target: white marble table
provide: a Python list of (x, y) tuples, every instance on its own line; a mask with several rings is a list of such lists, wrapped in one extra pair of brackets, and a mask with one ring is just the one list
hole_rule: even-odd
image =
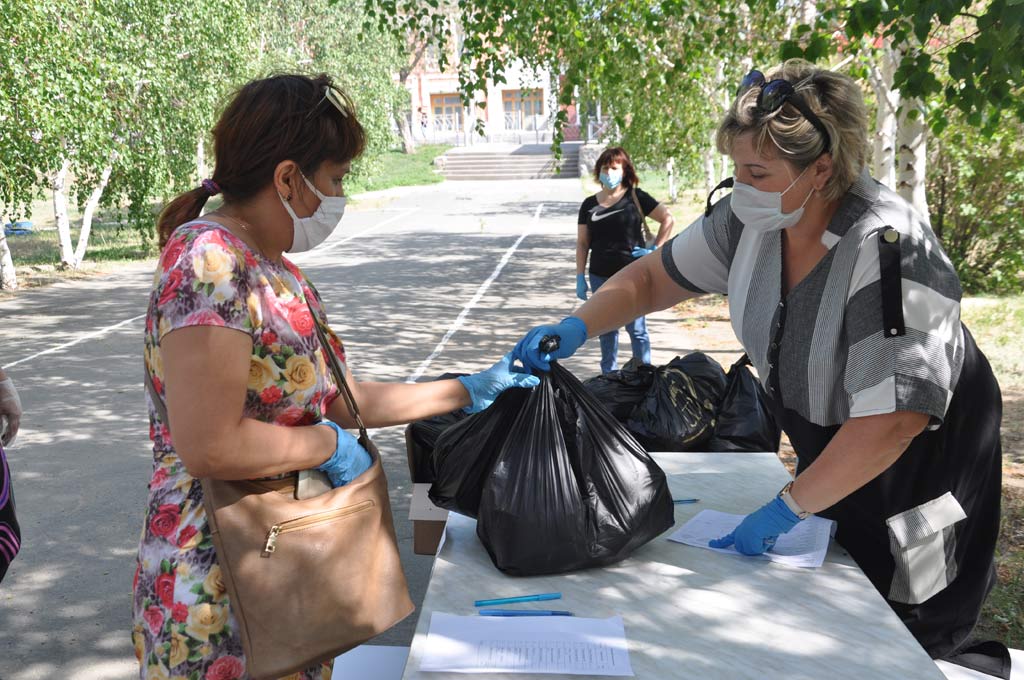
[[(451, 513), (445, 542), (437, 556), (402, 680), (465, 680), (466, 674), (419, 672), (432, 612), (474, 615), (474, 599), (560, 591), (564, 599), (550, 604), (586, 617), (623, 616), (635, 677), (646, 679), (736, 680), (778, 678), (790, 680), (859, 680), (887, 678), (903, 680), (940, 680), (944, 677), (848, 555), (833, 543), (823, 568), (809, 570), (722, 554), (667, 541), (670, 530), (618, 565), (556, 576), (520, 578), (505, 576), (493, 566), (475, 534), (475, 520)], [(676, 506), (676, 528), (705, 507), (739, 514), (755, 510), (781, 488), (790, 477), (773, 453), (667, 453), (654, 455), (667, 474), (674, 497), (699, 497), (701, 503)], [(487, 674), (486, 678), (516, 680), (527, 677), (597, 678), (601, 676)]]

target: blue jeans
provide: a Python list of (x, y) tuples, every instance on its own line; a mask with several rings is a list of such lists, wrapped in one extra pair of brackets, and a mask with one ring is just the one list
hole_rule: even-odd
[[(642, 315), (626, 325), (626, 330), (630, 338), (633, 357), (637, 358), (646, 363), (651, 363), (651, 345), (645, 319)], [(617, 369), (618, 336), (620, 332), (616, 329), (600, 336), (601, 358), (601, 368), (603, 374)], [(609, 278), (590, 273), (589, 277), (592, 292), (596, 292)]]

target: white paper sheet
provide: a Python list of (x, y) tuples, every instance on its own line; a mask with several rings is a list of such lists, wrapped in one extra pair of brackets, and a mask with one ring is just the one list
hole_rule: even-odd
[[(813, 568), (822, 566), (827, 551), (834, 522), (817, 516), (811, 516), (798, 524), (789, 532), (779, 536), (774, 547), (759, 558), (793, 566)], [(709, 541), (722, 537), (731, 532), (744, 519), (745, 515), (730, 514), (713, 510), (703, 510), (670, 536), (669, 540), (722, 553), (741, 554), (732, 546), (721, 549), (709, 547)]]
[(574, 617), (508, 617), (462, 616), (433, 612), (431, 619), (425, 654), (419, 670), (427, 672), (491, 673), (541, 673), (583, 675), (633, 676), (622, 618), (618, 616), (605, 619)]

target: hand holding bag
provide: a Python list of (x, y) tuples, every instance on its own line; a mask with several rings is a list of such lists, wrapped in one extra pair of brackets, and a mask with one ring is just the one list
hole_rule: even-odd
[[(249, 480), (201, 479), (204, 502), (216, 552), (246, 658), (247, 671), (255, 680), (278, 678), (331, 659), (395, 625), (414, 610), (399, 557), (386, 480), (379, 453), (367, 433), (348, 383), (316, 314), (311, 308), (320, 342), (338, 386), (360, 430), (359, 442), (373, 457), (373, 467), (348, 484), (304, 500), (295, 499), (293, 486)], [(155, 393), (147, 371), (146, 381), (162, 420), (167, 423), (165, 408)]]

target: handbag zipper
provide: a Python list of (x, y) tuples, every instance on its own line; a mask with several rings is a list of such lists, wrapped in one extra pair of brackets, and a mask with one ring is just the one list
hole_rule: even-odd
[(278, 536), (284, 533), (302, 530), (366, 510), (374, 505), (374, 500), (366, 500), (355, 505), (339, 509), (323, 512), (285, 521), (274, 525), (270, 528), (261, 557), (268, 557), (276, 551), (276, 544)]

